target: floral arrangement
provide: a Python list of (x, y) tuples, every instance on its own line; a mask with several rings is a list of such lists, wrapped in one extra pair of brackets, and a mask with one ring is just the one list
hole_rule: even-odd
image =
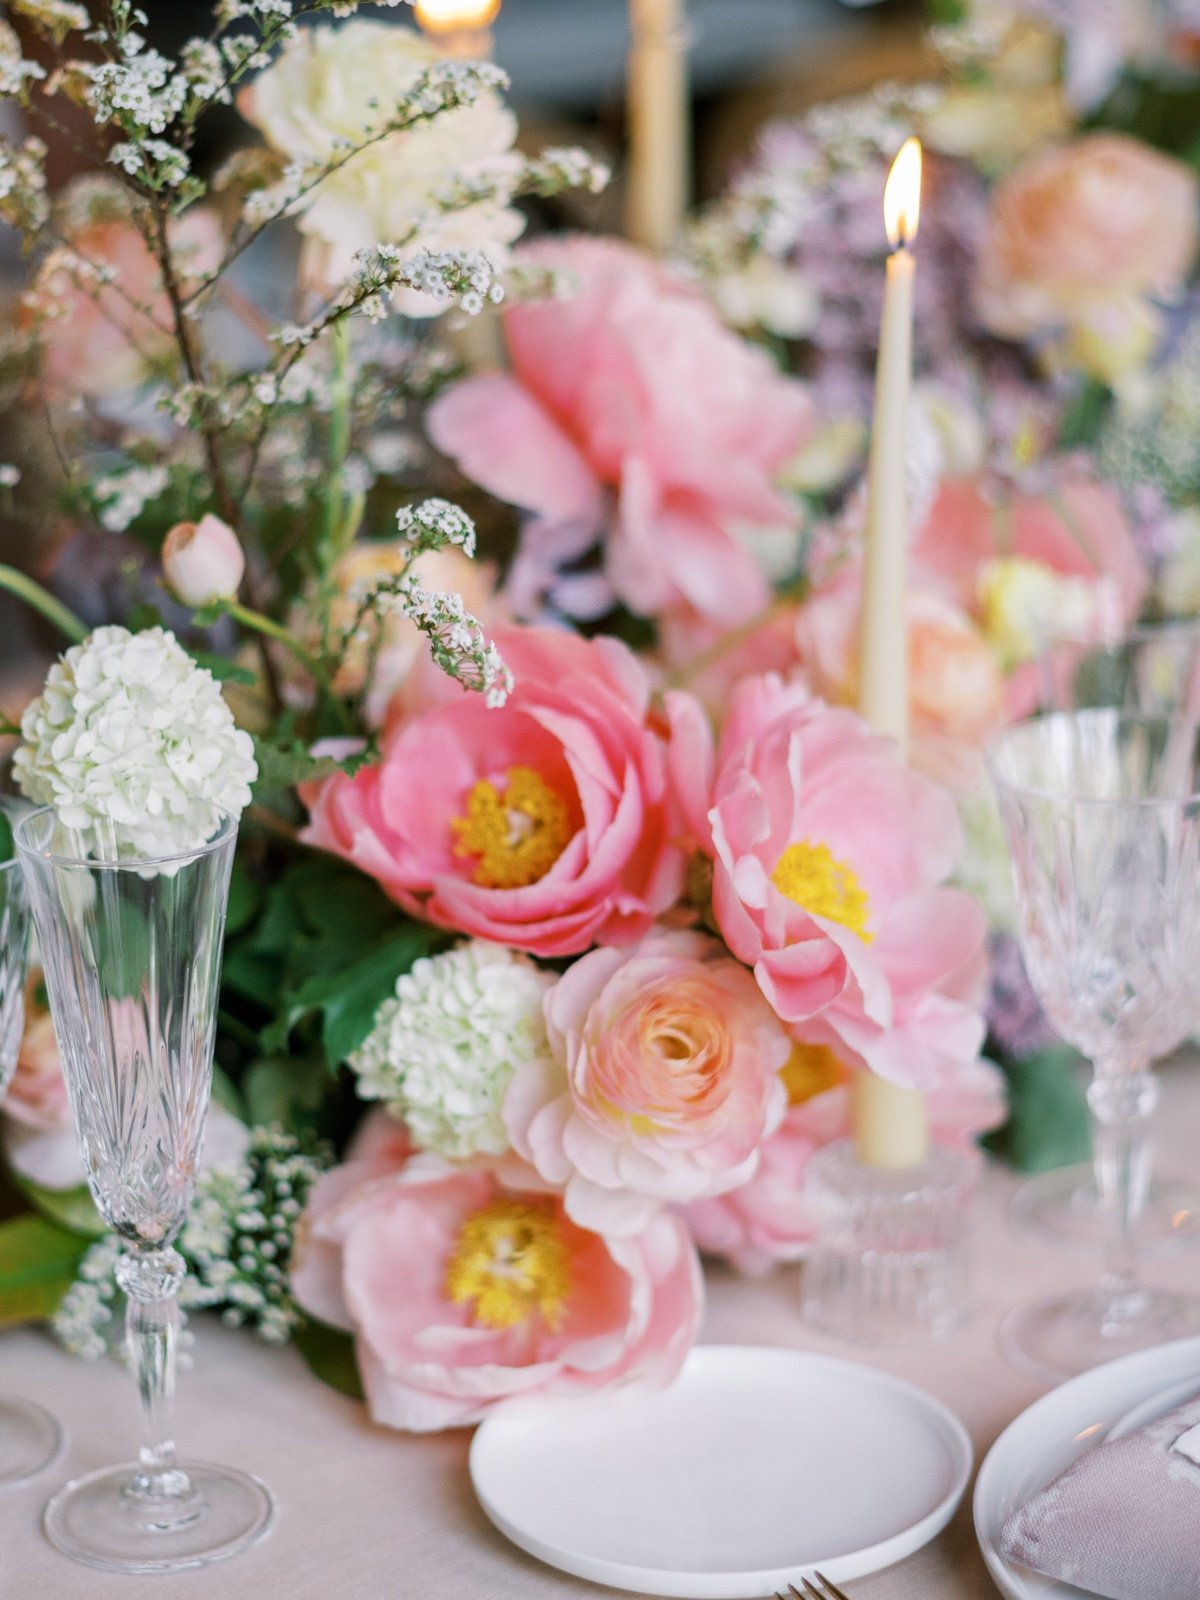
[[(1032, 703), (1034, 640), (1047, 614), (1093, 623), (1193, 605), (1200, 461), (1184, 421), (1199, 345), (1186, 326), (1196, 235), (1196, 181), (1185, 161), (1138, 138), (1126, 75), (1078, 87), (1094, 7), (980, 4), (937, 30), (945, 74), (771, 128), (725, 197), (695, 218), (671, 263), (575, 228), (522, 243), (522, 197), (594, 191), (605, 175), (583, 151), (521, 155), (496, 69), (445, 62), (404, 17), (367, 22), (343, 1), (221, 0), (211, 36), (161, 56), (130, 6), (19, 0), (0, 39), (0, 82), (30, 127), (0, 149), (0, 212), (28, 241), (28, 279), (4, 325), (1, 371), (19, 425), (4, 483), (14, 514), (54, 523), (37, 578), (0, 566), (0, 580), (67, 634), (70, 648), (19, 715), (18, 782), (94, 848), (163, 853), (204, 836), (215, 809), (243, 814), (229, 913), (209, 1162), (183, 1237), (191, 1303), (299, 1347), (321, 1377), (365, 1396), (378, 1421), (417, 1430), (472, 1423), (509, 1395), (671, 1379), (696, 1335), (702, 1308), (701, 1251), (754, 1273), (803, 1258), (812, 1233), (803, 1180), (811, 1154), (848, 1131), (854, 1078), (870, 1073), (926, 1092), (936, 1137), (968, 1148), (1005, 1119), (1003, 1077), (983, 1052), (986, 1028), (1010, 1068), (1050, 1046), (1008, 942), (997, 828), (978, 785), (981, 742)], [(936, 153), (920, 250), (922, 376), (910, 455), (914, 582), (909, 604), (913, 763), (855, 715), (865, 429), (882, 275), (879, 200), (887, 160), (914, 125)], [(26, 1213), (0, 1227), (0, 1316), (49, 1315), (70, 1348), (96, 1355), (110, 1342), (109, 1254), (82, 1183), (37, 974), (4, 1142)], [(99, 129), (95, 169), (52, 197), (43, 170), (63, 99)], [(213, 106), (234, 107), (263, 136), (208, 175), (195, 129)], [(1180, 20), (1136, 56), (1142, 88), (1187, 77)], [(62, 1268), (19, 1306), (5, 1273), (23, 1249)]]

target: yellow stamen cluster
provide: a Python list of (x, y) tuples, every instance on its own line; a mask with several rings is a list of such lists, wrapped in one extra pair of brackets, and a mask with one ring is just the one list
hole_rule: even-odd
[(843, 1075), (839, 1059), (829, 1046), (809, 1043), (795, 1043), (790, 1057), (781, 1070), (780, 1075), (787, 1093), (790, 1107), (798, 1106), (840, 1085)]
[(477, 859), (473, 881), (486, 888), (510, 889), (528, 886), (544, 877), (558, 859), (571, 837), (571, 819), (565, 802), (535, 770), (520, 766), (509, 769), (503, 793), (489, 780), (477, 781), (468, 794), (465, 815), (452, 821), (456, 857)]
[(866, 943), (873, 937), (868, 928), (870, 906), (868, 897), (849, 864), (834, 857), (828, 846), (804, 841), (788, 846), (777, 863), (770, 881), (779, 892), (809, 913), (837, 923), (859, 935)]
[(552, 1332), (559, 1329), (570, 1286), (569, 1256), (552, 1202), (500, 1200), (473, 1215), (466, 1220), (447, 1269), (446, 1292), (455, 1305), (469, 1304), (476, 1325), (502, 1330), (524, 1323), (537, 1313)]

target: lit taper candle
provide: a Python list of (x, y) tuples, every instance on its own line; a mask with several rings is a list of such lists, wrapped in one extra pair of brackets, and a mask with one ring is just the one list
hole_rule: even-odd
[(500, 11), (502, 0), (416, 0), (415, 13), (418, 23), (437, 43), (447, 56), (462, 60), (486, 60), (491, 56), (493, 43), (491, 25)]
[(690, 97), (684, 0), (630, 0), (631, 49), (628, 78), (629, 152), (626, 223), (628, 235), (634, 242), (658, 253), (667, 249), (678, 236), (686, 213), (690, 183)]

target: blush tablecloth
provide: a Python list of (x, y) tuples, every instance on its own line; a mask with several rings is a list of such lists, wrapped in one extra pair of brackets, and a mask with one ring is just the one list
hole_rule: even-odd
[[(611, 1592), (559, 1574), (517, 1551), (492, 1529), (474, 1502), (467, 1474), (467, 1433), (410, 1439), (372, 1426), (360, 1408), (317, 1383), (293, 1352), (275, 1352), (199, 1317), (193, 1369), (181, 1375), (176, 1433), (186, 1454), (253, 1470), (278, 1497), (278, 1521), (268, 1541), (233, 1561), (173, 1576), (129, 1578), (92, 1571), (57, 1554), (40, 1535), (40, 1512), (49, 1493), (67, 1478), (134, 1453), (137, 1405), (130, 1380), (115, 1364), (85, 1365), (65, 1356), (40, 1332), (20, 1331), (0, 1336), (0, 1389), (38, 1400), (54, 1410), (70, 1432), (66, 1457), (31, 1485), (0, 1495), (0, 1600), (127, 1600), (132, 1594), (166, 1600), (555, 1600), (598, 1600)], [(1000, 1432), (1042, 1389), (1008, 1366), (995, 1347), (998, 1320), (1009, 1307), (1072, 1282), (1087, 1283), (1100, 1268), (1088, 1255), (1065, 1252), (1015, 1231), (1006, 1214), (1017, 1178), (992, 1166), (984, 1175), (974, 1218), (976, 1303), (970, 1326), (940, 1345), (887, 1352), (852, 1351), (809, 1333), (797, 1315), (799, 1269), (786, 1269), (755, 1283), (712, 1271), (705, 1339), (821, 1350), (867, 1361), (929, 1389), (963, 1418), (980, 1459)], [(974, 1544), (969, 1495), (949, 1529), (924, 1551), (888, 1571), (850, 1585), (856, 1600), (995, 1600), (996, 1593)], [(1200, 1068), (1182, 1061), (1167, 1068), (1157, 1141), (1162, 1167), (1200, 1176)], [(1147, 1280), (1200, 1289), (1200, 1244), (1151, 1259)], [(797, 1418), (796, 1449), (821, 1449)]]

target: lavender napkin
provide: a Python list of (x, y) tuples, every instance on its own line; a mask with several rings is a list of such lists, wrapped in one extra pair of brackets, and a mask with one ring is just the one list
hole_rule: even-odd
[(1003, 1530), (1001, 1550), (1007, 1560), (1111, 1600), (1200, 1600), (1200, 1394), (1140, 1431), (1090, 1451), (1010, 1517)]

